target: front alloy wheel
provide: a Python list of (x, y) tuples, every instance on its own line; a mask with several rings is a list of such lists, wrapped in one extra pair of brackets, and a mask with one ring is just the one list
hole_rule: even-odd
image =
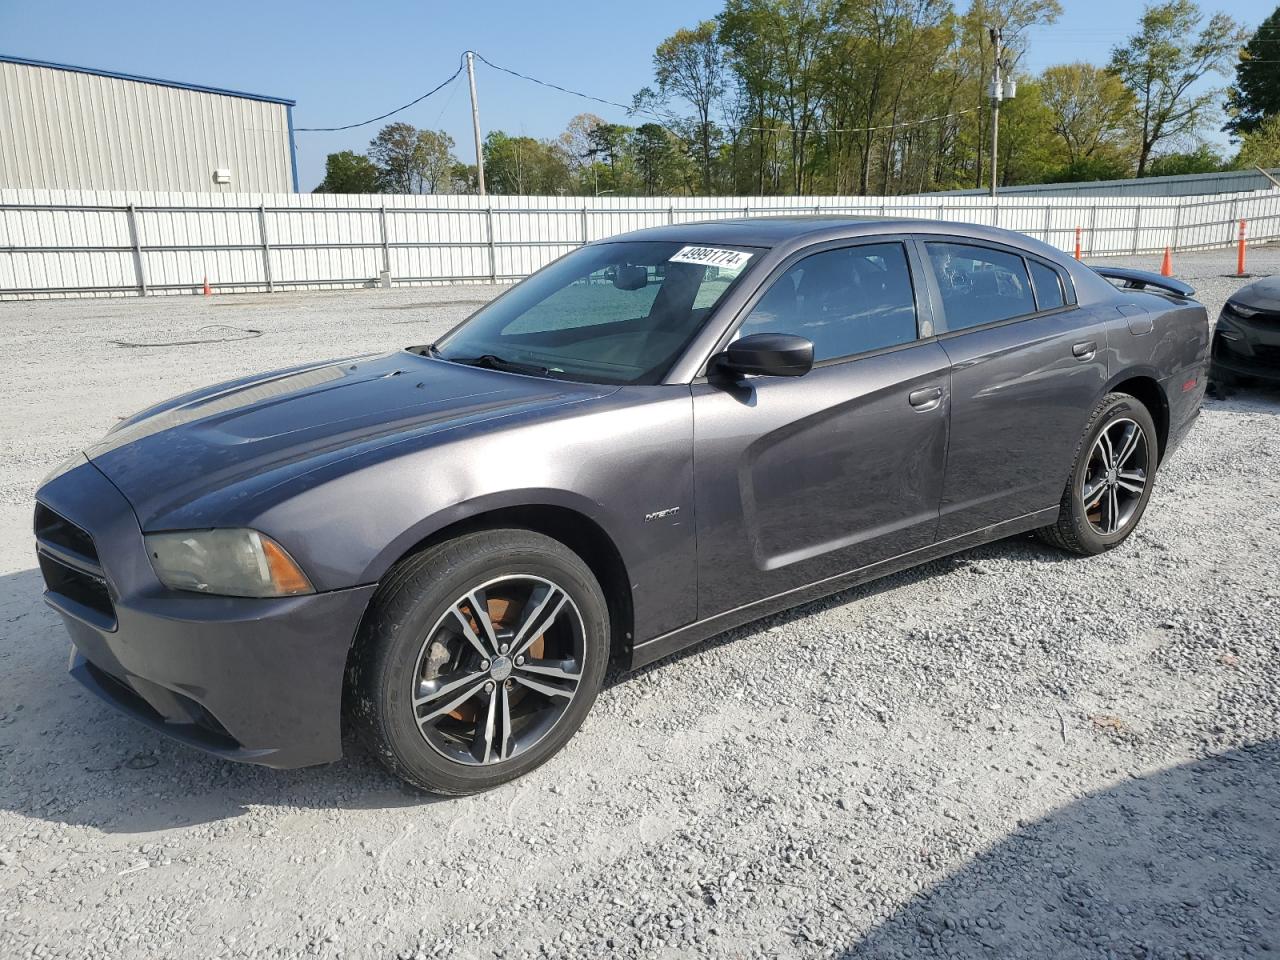
[(428, 744), (446, 758), (464, 764), (500, 763), (527, 752), (550, 732), (570, 708), (581, 680), (585, 653), (585, 630), (580, 612), (567, 591), (548, 578), (520, 574), (484, 583), (455, 599), (424, 640), (413, 675), (412, 707), (417, 725)]
[(579, 556), (557, 540), (528, 530), (498, 529), (466, 534), (406, 558), (384, 578), (361, 628), (349, 667), (347, 701), (355, 730), (384, 765), (407, 782), (432, 792), (457, 795), (485, 790), (527, 773), (553, 756), (582, 724), (602, 684), (611, 647), (608, 607), (596, 577)]

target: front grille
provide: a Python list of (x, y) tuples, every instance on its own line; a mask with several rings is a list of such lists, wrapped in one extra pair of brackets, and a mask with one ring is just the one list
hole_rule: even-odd
[(34, 522), (40, 567), (50, 599), (61, 608), (104, 629), (113, 630), (116, 625), (116, 616), (106, 576), (99, 562), (97, 550), (89, 533), (41, 503), (37, 503)]
[(38, 539), (55, 547), (71, 552), (83, 559), (95, 564), (99, 563), (96, 548), (89, 533), (41, 503), (37, 503), (34, 518), (35, 534)]

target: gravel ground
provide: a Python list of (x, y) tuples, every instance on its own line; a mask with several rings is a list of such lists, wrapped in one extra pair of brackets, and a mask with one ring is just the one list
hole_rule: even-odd
[[(1090, 560), (1068, 557), (1025, 538), (992, 544), (751, 625), (630, 677), (613, 677), (583, 729), (556, 760), (523, 780), (482, 796), (437, 802), (406, 792), (360, 751), (331, 766), (285, 773), (222, 762), (169, 742), (102, 705), (64, 676), (68, 644), (58, 619), (42, 604), (30, 537), (30, 495), (50, 466), (139, 406), (208, 382), (292, 362), (426, 341), (494, 292), (471, 286), (321, 294), (0, 304), (0, 329), (9, 359), (0, 374), (0, 563), (0, 957), (375, 957), (704, 956), (747, 957), (1236, 957), (1280, 954), (1280, 390), (1243, 389), (1228, 401), (1209, 401), (1193, 434), (1162, 474), (1142, 527), (1123, 548)], [(1238, 281), (1223, 278), (1235, 257), (1220, 251), (1176, 259), (1213, 314)], [(182, 347), (125, 348), (112, 343), (222, 338), (259, 329), (257, 338)], [(1280, 273), (1280, 249), (1252, 251), (1252, 268)]]

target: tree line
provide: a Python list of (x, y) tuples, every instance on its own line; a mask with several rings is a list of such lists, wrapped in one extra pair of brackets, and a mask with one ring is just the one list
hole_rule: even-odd
[[(898, 194), (983, 186), (994, 167), (1001, 185), (1195, 173), (1280, 164), (1280, 7), (1251, 34), (1226, 13), (1204, 13), (1193, 0), (1159, 0), (1146, 6), (1131, 36), (1113, 49), (1106, 64), (1059, 63), (1034, 74), (1022, 69), (1031, 28), (1054, 24), (1062, 12), (1058, 0), (973, 0), (961, 11), (948, 0), (727, 0), (718, 17), (675, 32), (654, 50), (652, 83), (634, 95), (629, 124), (611, 123), (589, 113), (574, 117), (559, 138), (541, 139), (490, 131), (483, 144), (486, 185), (491, 193), (545, 195), (743, 195)], [(321, 192), (474, 193), (476, 168), (458, 160), (449, 135), (394, 122), (381, 130), (364, 153), (330, 154)], [(1017, 81), (1017, 94), (1001, 108), (998, 156), (991, 157), (989, 84), (995, 59), (992, 28), (1002, 30), (1006, 74)], [(1224, 155), (1205, 136), (1218, 124), (1231, 135), (1234, 154)], [(1229, 89), (1206, 86), (1235, 72)]]

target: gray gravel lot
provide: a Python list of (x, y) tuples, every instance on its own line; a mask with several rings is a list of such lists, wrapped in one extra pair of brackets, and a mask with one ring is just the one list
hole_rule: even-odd
[[(521, 781), (479, 797), (434, 802), (405, 791), (359, 751), (331, 766), (285, 773), (221, 762), (169, 742), (103, 706), (64, 676), (68, 644), (58, 618), (42, 605), (30, 534), (31, 495), (43, 473), (137, 407), (209, 382), (293, 362), (426, 342), (495, 292), (488, 286), (379, 291), (0, 304), (6, 359), (0, 377), (0, 853), (0, 957), (446, 957), (633, 956), (1213, 958), (1280, 955), (1280, 392), (1253, 388), (1208, 404), (1190, 439), (1162, 472), (1143, 526), (1122, 549), (1085, 561), (1021, 538), (986, 546), (751, 625), (608, 686), (580, 734), (555, 761)], [(1234, 286), (1232, 251), (1178, 256), (1176, 264), (1214, 314)], [(231, 328), (262, 330), (257, 338), (170, 348), (113, 345), (234, 336)], [(1252, 269), (1280, 273), (1280, 249), (1251, 251)]]

